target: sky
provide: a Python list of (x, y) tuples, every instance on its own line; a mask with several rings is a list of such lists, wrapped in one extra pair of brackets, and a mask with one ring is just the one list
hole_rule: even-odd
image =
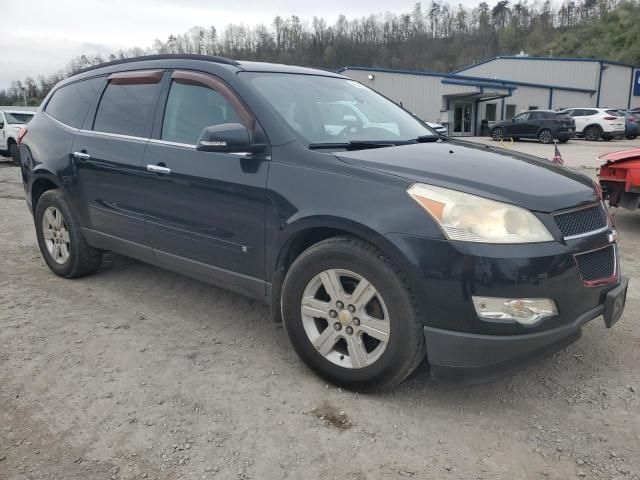
[[(3, 20), (0, 38), (0, 89), (8, 87), (11, 81), (42, 74), (47, 75), (64, 68), (71, 59), (81, 54), (108, 54), (118, 50), (134, 47), (149, 48), (157, 37), (164, 40), (171, 34), (183, 33), (194, 26), (214, 26), (221, 32), (228, 23), (263, 24), (270, 25), (275, 16), (297, 15), (304, 19), (310, 19), (314, 16), (323, 17), (332, 24), (341, 13), (350, 18), (385, 12), (409, 12), (417, 0), (329, 0), (316, 1), (298, 0), (41, 0), (0, 0), (0, 16)], [(478, 2), (464, 0), (460, 3), (471, 6)], [(424, 0), (423, 9), (430, 2)]]

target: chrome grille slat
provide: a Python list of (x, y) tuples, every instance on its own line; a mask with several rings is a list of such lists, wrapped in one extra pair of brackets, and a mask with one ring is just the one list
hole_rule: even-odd
[(606, 229), (608, 225), (608, 218), (607, 213), (601, 203), (587, 207), (554, 214), (554, 219), (564, 238), (572, 238), (590, 234)]

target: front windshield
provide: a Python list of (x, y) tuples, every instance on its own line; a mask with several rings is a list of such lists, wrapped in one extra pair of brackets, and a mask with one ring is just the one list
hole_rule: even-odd
[(260, 94), (304, 141), (311, 144), (362, 142), (404, 142), (427, 136), (435, 136), (434, 132), (428, 128), (399, 106), (358, 82), (341, 78), (281, 73), (243, 73)]
[(8, 124), (25, 124), (29, 122), (33, 118), (33, 114), (27, 113), (9, 112), (5, 112), (5, 117)]

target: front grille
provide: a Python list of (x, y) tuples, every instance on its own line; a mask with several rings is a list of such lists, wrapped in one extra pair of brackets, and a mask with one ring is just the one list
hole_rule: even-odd
[(581, 274), (583, 281), (590, 282), (606, 279), (612, 277), (616, 274), (616, 269), (615, 246), (611, 245), (597, 250), (576, 255), (575, 258)]
[(608, 220), (607, 213), (600, 202), (598, 204), (588, 207), (561, 213), (555, 214), (554, 218), (564, 238), (576, 236), (603, 229), (608, 226)]

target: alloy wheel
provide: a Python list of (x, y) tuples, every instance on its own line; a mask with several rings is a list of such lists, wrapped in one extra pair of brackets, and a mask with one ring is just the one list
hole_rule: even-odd
[(590, 127), (585, 133), (585, 138), (590, 141), (597, 141), (600, 135), (598, 129), (594, 127)]
[(314, 276), (304, 290), (301, 305), (301, 313), (303, 326), (308, 339), (319, 354), (332, 363), (345, 368), (358, 369), (372, 365), (381, 357), (388, 345), (390, 334), (390, 321), (388, 311), (383, 298), (377, 290), (366, 278), (352, 271), (340, 269), (328, 269)]
[(498, 128), (494, 129), (492, 134), (493, 140), (498, 141), (502, 140), (504, 137), (504, 133), (502, 129), (501, 128)]
[(551, 143), (553, 139), (551, 131), (547, 130), (543, 130), (539, 135), (539, 139), (541, 143), (546, 144), (547, 144)]
[(66, 222), (60, 210), (53, 206), (49, 206), (45, 211), (42, 220), (42, 231), (44, 240), (48, 253), (55, 262), (62, 265), (69, 259), (70, 253), (70, 237)]

